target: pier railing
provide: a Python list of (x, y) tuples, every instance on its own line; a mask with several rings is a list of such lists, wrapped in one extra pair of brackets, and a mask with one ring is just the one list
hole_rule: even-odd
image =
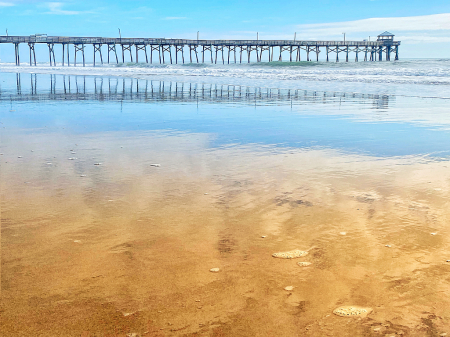
[[(78, 37), (48, 36), (44, 37), (32, 35), (30, 36), (0, 36), (0, 43), (55, 43), (78, 44), (121, 44), (174, 45), (209, 45), (238, 46), (242, 45), (255, 46), (334, 46), (381, 46), (389, 43), (386, 41), (321, 41), (299, 40), (203, 40), (181, 39), (149, 38), (115, 38), (93, 37)], [(389, 45), (399, 45), (401, 42), (395, 41)]]
[[(315, 59), (319, 62), (319, 54), (324, 48), (326, 53), (326, 61), (330, 60), (330, 53), (334, 53), (338, 63), (340, 53), (345, 53), (345, 61), (349, 62), (349, 53), (355, 53), (355, 61), (359, 61), (358, 53), (364, 53), (364, 61), (381, 61), (385, 54), (385, 60), (391, 60), (391, 53), (395, 54), (394, 60), (398, 60), (398, 48), (401, 42), (392, 40), (372, 41), (321, 41), (299, 40), (206, 40), (151, 38), (116, 38), (94, 37), (72, 37), (58, 36), (32, 35), (28, 36), (0, 36), (0, 43), (10, 43), (15, 45), (16, 64), (20, 65), (19, 45), (26, 42), (30, 49), (30, 65), (36, 65), (35, 44), (47, 44), (49, 49), (50, 65), (56, 65), (54, 45), (62, 45), (62, 66), (67, 58), (67, 66), (70, 65), (69, 45), (74, 45), (74, 57), (73, 64), (76, 65), (77, 52), (81, 52), (84, 66), (85, 64), (85, 45), (92, 45), (94, 50), (94, 67), (96, 60), (96, 55), (99, 55), (101, 63), (103, 63), (102, 46), (106, 44), (108, 59), (110, 63), (110, 52), (114, 53), (116, 63), (120, 62), (117, 54), (116, 45), (122, 46), (122, 62), (125, 62), (125, 52), (130, 51), (130, 61), (133, 62), (132, 45), (135, 50), (136, 62), (138, 62), (139, 51), (144, 51), (147, 64), (149, 62), (147, 47), (149, 47), (151, 64), (153, 60), (153, 51), (158, 52), (159, 63), (165, 63), (165, 55), (169, 57), (171, 63), (173, 63), (172, 52), (175, 57), (175, 63), (178, 63), (178, 56), (181, 52), (181, 62), (185, 62), (184, 54), (185, 48), (189, 49), (189, 61), (200, 63), (198, 53), (201, 52), (201, 62), (205, 63), (205, 52), (209, 52), (211, 63), (217, 63), (219, 51), (222, 56), (222, 63), (226, 63), (223, 51), (228, 52), (227, 63), (234, 57), (234, 63), (237, 63), (236, 48), (239, 52), (239, 63), (242, 63), (243, 53), (246, 54), (249, 64), (252, 53), (256, 54), (256, 62), (261, 62), (263, 55), (267, 53), (269, 62), (276, 60), (282, 61), (282, 54), (287, 51), (291, 62), (301, 60), (301, 51), (305, 52), (307, 61), (312, 61), (311, 53), (315, 53)], [(274, 59), (274, 50), (275, 46), (279, 52), (279, 57)], [(65, 56), (65, 49), (67, 45), (67, 57)], [(191, 57), (193, 52), (195, 57)]]

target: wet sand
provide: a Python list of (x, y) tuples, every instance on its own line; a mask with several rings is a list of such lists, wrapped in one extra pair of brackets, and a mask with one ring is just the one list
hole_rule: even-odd
[[(109, 132), (83, 135), (37, 130), (6, 135), (1, 160), (1, 231), (2, 261), (0, 334), (4, 336), (437, 336), (450, 332), (450, 221), (450, 161), (414, 157), (396, 157), (384, 158), (350, 154), (328, 149), (294, 149), (258, 145), (211, 147), (207, 135), (161, 132)], [(332, 314), (337, 307), (349, 305), (374, 309), (367, 317), (342, 317)], [(271, 254), (295, 249), (308, 251), (308, 255), (293, 259), (275, 259)], [(299, 266), (297, 262), (311, 262), (310, 266)], [(220, 272), (210, 272), (210, 268), (220, 268)]]

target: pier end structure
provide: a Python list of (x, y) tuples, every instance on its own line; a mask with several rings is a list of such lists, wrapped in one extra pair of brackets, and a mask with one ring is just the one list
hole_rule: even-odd
[[(117, 38), (48, 36), (44, 34), (39, 34), (27, 36), (0, 36), (0, 44), (13, 44), (15, 48), (15, 64), (20, 66), (19, 44), (28, 44), (30, 56), (29, 62), (30, 66), (36, 65), (36, 55), (35, 50), (36, 44), (47, 44), (49, 52), (49, 62), (51, 66), (56, 65), (55, 46), (61, 45), (62, 55), (62, 65), (77, 66), (77, 53), (86, 66), (85, 55), (85, 45), (93, 45), (93, 65), (98, 59), (103, 64), (102, 47), (107, 48), (107, 62), (110, 63), (110, 53), (114, 53), (113, 57), (118, 65), (120, 59), (117, 54), (116, 46), (120, 46), (122, 51), (121, 60), (125, 64), (125, 55), (128, 50), (131, 63), (133, 61), (133, 48), (135, 52), (135, 62), (139, 62), (139, 51), (144, 52), (146, 63), (153, 63), (153, 52), (157, 53), (159, 63), (185, 63), (185, 50), (189, 50), (189, 63), (205, 63), (205, 52), (209, 51), (211, 63), (235, 63), (250, 62), (252, 54), (256, 56), (256, 61), (261, 62), (264, 55), (269, 62), (276, 60), (282, 61), (283, 52), (289, 52), (289, 62), (298, 62), (302, 60), (302, 53), (307, 61), (319, 61), (319, 54), (325, 51), (327, 63), (331, 60), (334, 53), (336, 63), (340, 61), (340, 55), (344, 55), (341, 59), (349, 62), (351, 53), (353, 53), (355, 62), (360, 61), (360, 55), (363, 55), (363, 61), (383, 61), (383, 54), (386, 61), (394, 60), (398, 60), (400, 41), (394, 41), (394, 34), (387, 32), (378, 35), (377, 41), (346, 41), (270, 40), (202, 40), (151, 38)], [(69, 49), (69, 45), (73, 45), (74, 55), (71, 63)]]

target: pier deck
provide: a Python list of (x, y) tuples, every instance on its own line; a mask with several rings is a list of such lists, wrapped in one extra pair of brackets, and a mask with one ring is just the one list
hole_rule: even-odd
[[(243, 63), (243, 54), (249, 64), (253, 52), (256, 57), (256, 61), (261, 62), (263, 56), (267, 55), (267, 60), (271, 62), (275, 60), (282, 61), (282, 54), (287, 51), (289, 55), (289, 61), (301, 61), (301, 53), (303, 49), (307, 61), (312, 61), (314, 53), (314, 60), (319, 61), (319, 52), (326, 51), (326, 61), (330, 61), (330, 54), (335, 54), (335, 61), (339, 63), (339, 54), (345, 54), (345, 61), (349, 62), (349, 54), (354, 52), (355, 62), (359, 61), (359, 54), (363, 55), (363, 61), (383, 61), (383, 54), (386, 61), (391, 60), (391, 54), (395, 54), (393, 60), (398, 60), (398, 49), (401, 42), (392, 40), (374, 41), (347, 41), (269, 40), (198, 40), (154, 38), (115, 38), (93, 37), (73, 37), (33, 35), (29, 36), (0, 36), (0, 43), (12, 43), (15, 47), (16, 65), (20, 65), (19, 45), (23, 43), (28, 44), (30, 52), (30, 65), (36, 64), (35, 44), (44, 44), (48, 45), (50, 65), (56, 65), (55, 50), (55, 45), (62, 45), (62, 65), (66, 64), (70, 66), (69, 44), (74, 46), (73, 66), (77, 63), (77, 53), (81, 53), (84, 67), (85, 63), (85, 45), (93, 45), (94, 67), (96, 63), (96, 56), (103, 64), (102, 46), (107, 46), (107, 62), (110, 63), (110, 54), (113, 53), (113, 61), (119, 64), (119, 57), (115, 46), (121, 46), (121, 57), (123, 64), (125, 60), (125, 52), (129, 51), (130, 62), (139, 62), (139, 51), (144, 52), (146, 63), (153, 63), (153, 52), (157, 53), (159, 63), (185, 63), (185, 49), (188, 49), (190, 63), (205, 63), (205, 52), (209, 52), (211, 63), (217, 63), (219, 57), (219, 63)], [(134, 48), (135, 60), (133, 58), (132, 46)], [(274, 47), (277, 52), (274, 59)], [(201, 59), (198, 57), (201, 52)]]

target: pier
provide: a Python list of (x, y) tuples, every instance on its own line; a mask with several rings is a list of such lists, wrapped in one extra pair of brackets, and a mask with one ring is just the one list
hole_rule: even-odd
[[(20, 44), (27, 44), (29, 48), (29, 66), (37, 66), (35, 49), (37, 44), (47, 45), (50, 65), (56, 67), (56, 59), (55, 50), (59, 49), (61, 53), (59, 57), (62, 66), (76, 66), (81, 63), (86, 66), (85, 47), (92, 44), (94, 66), (99, 63), (125, 63), (125, 58), (129, 53), (129, 61), (138, 63), (140, 54), (144, 57), (146, 63), (172, 64), (185, 63), (220, 63), (224, 64), (250, 62), (252, 54), (257, 62), (268, 61), (283, 61), (283, 51), (288, 53), (290, 62), (309, 61), (319, 61), (319, 53), (325, 53), (325, 61), (343, 61), (348, 62), (353, 56), (356, 63), (361, 60), (366, 61), (398, 60), (400, 41), (394, 41), (394, 35), (388, 32), (379, 35), (377, 41), (307, 41), (285, 40), (201, 40), (150, 38), (114, 38), (92, 37), (70, 37), (39, 35), (23, 36), (0, 36), (0, 44), (13, 44), (15, 52), (15, 63), (18, 67), (21, 62), (19, 48)], [(72, 59), (70, 49), (73, 50)]]

